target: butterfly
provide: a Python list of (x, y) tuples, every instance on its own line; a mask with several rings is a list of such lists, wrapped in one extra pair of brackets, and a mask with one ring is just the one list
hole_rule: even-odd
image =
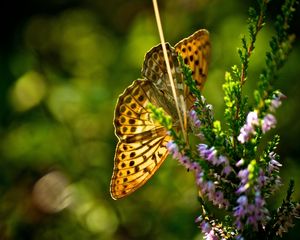
[[(159, 44), (146, 53), (142, 69), (142, 78), (136, 80), (119, 96), (115, 110), (114, 121), (115, 133), (119, 140), (115, 152), (113, 173), (110, 186), (110, 192), (113, 199), (118, 199), (127, 196), (139, 188), (146, 183), (162, 164), (168, 155), (166, 144), (172, 139), (165, 128), (156, 121), (151, 118), (151, 112), (147, 106), (150, 102), (154, 106), (162, 108), (176, 123), (178, 116), (175, 106), (175, 102), (170, 83), (163, 54), (162, 45)], [(186, 106), (181, 109), (181, 111), (189, 110), (193, 105), (195, 98), (184, 83), (183, 77), (178, 59), (178, 54), (180, 54), (184, 61), (192, 71), (192, 76), (196, 83), (197, 87), (201, 90), (206, 80), (208, 69), (208, 61), (210, 53), (210, 45), (209, 34), (207, 30), (203, 29), (197, 31), (189, 37), (182, 40), (173, 47), (169, 43), (165, 43), (172, 74), (175, 84), (177, 95), (183, 97)]]

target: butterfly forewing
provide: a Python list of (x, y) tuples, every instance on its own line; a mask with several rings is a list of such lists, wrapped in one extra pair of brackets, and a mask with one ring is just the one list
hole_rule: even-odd
[[(119, 140), (116, 149), (114, 163), (114, 168), (110, 188), (111, 195), (114, 199), (118, 199), (128, 195), (143, 185), (155, 172), (166, 158), (168, 154), (166, 146), (167, 142), (171, 140), (165, 128), (151, 118), (151, 113), (147, 107), (149, 103), (157, 107), (163, 108), (166, 114), (171, 116), (175, 125), (178, 118), (175, 106), (175, 101), (171, 89), (170, 81), (169, 81), (161, 44), (153, 48), (146, 54), (142, 70), (143, 79), (136, 80), (120, 95), (115, 110), (115, 116), (114, 120), (115, 132)], [(179, 42), (174, 48), (166, 43), (167, 54), (169, 59), (172, 75), (174, 79), (177, 96), (181, 96), (185, 99), (188, 110), (192, 105), (195, 97), (190, 93), (184, 84), (177, 57), (178, 52), (189, 66), (193, 72), (193, 76), (200, 90), (202, 88), (207, 76), (207, 60), (209, 55), (210, 49), (208, 34), (207, 30), (200, 30), (189, 37)], [(185, 107), (180, 110), (185, 111)]]
[[(178, 43), (175, 46), (176, 51), (179, 52), (183, 59), (185, 64), (187, 64), (192, 71), (193, 78), (196, 82), (196, 84), (200, 90), (202, 90), (207, 77), (208, 69), (208, 62), (210, 55), (210, 46), (209, 35), (208, 30), (202, 29), (197, 31), (192, 35), (182, 40)], [(194, 96), (190, 94), (188, 89), (186, 86), (185, 91), (186, 103), (188, 110), (192, 106), (195, 100)]]

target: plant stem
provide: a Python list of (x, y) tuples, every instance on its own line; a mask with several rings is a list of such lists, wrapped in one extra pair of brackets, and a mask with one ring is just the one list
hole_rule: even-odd
[[(266, 6), (269, 1), (270, 0), (265, 0), (261, 3), (260, 8), (260, 13), (258, 19), (256, 23), (254, 34), (250, 37), (251, 41), (250, 44), (247, 49), (246, 52), (241, 68), (240, 81), (240, 91), (237, 103), (235, 115), (235, 120), (238, 121), (240, 113), (241, 100), (242, 92), (242, 88), (247, 78), (247, 72), (249, 60), (255, 47), (255, 43), (258, 32), (262, 29), (264, 22), (265, 14), (266, 10)], [(235, 132), (233, 140), (233, 147), (236, 151), (237, 140), (237, 137), (239, 133), (240, 132), (236, 131)]]

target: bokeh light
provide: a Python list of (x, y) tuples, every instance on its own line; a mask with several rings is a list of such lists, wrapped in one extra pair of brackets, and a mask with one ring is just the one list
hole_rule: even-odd
[(53, 171), (45, 175), (36, 182), (33, 189), (32, 196), (33, 202), (36, 207), (41, 211), (47, 213), (56, 213), (61, 211), (66, 208), (71, 204), (72, 200), (72, 192), (70, 188), (70, 184), (68, 180), (61, 172), (57, 171)]
[(36, 72), (32, 71), (26, 73), (18, 79), (17, 80), (11, 91), (11, 101), (14, 108), (18, 111), (25, 111), (37, 105), (41, 102), (44, 97), (46, 93), (46, 86), (44, 77), (40, 74)]

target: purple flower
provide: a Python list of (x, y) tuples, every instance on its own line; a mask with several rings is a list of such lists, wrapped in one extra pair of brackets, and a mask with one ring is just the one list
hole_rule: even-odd
[(239, 142), (244, 143), (248, 141), (250, 141), (249, 140), (254, 133), (255, 135), (255, 126), (258, 126), (259, 124), (258, 116), (256, 111), (251, 111), (253, 112), (249, 112), (247, 116), (246, 123), (240, 130), (240, 133), (238, 137), (237, 138)]
[[(236, 238), (238, 240), (244, 240), (244, 237), (241, 235), (237, 235)], [(236, 225), (238, 226), (237, 223)]]
[(200, 166), (198, 163), (194, 162), (191, 161), (188, 156), (186, 156), (179, 152), (179, 149), (176, 143), (172, 140), (168, 142), (166, 146), (169, 151), (173, 156), (173, 158), (177, 159), (180, 163), (188, 169), (195, 171), (200, 171)]
[(205, 144), (199, 144), (198, 146), (198, 150), (200, 154), (201, 157), (203, 153), (204, 155), (204, 151), (209, 147)]
[(177, 157), (178, 161), (185, 167), (187, 168), (185, 169), (191, 170), (196, 172), (201, 171), (201, 169), (200, 165), (196, 162), (192, 162), (188, 156), (182, 155), (180, 152)]
[(232, 209), (234, 210), (233, 214), (236, 218), (236, 222), (235, 222), (238, 229), (242, 229), (243, 227), (242, 219), (245, 217), (248, 211), (247, 212), (248, 204), (248, 200), (247, 196), (243, 195), (237, 199), (237, 201), (238, 205)]
[(207, 154), (206, 159), (212, 163), (214, 165), (218, 165), (219, 161), (218, 163), (217, 152), (214, 148), (213, 146), (212, 148), (211, 148), (207, 150)]
[[(179, 162), (188, 169), (189, 169), (195, 172), (196, 179), (196, 183), (200, 190), (202, 194), (206, 195), (209, 200), (215, 205), (216, 205), (220, 208), (229, 208), (229, 201), (224, 198), (224, 193), (218, 189), (216, 189), (216, 185), (213, 181), (205, 179), (205, 175), (201, 167), (198, 162), (193, 162), (189, 157), (181, 153), (176, 143), (172, 140), (167, 143), (167, 148), (174, 158), (178, 159)], [(232, 171), (229, 161), (226, 156), (217, 156), (217, 152), (214, 147), (208, 148), (207, 144), (199, 144), (198, 149), (200, 156), (205, 160), (209, 162), (213, 165), (223, 165), (224, 167), (221, 173), (226, 176)]]
[[(195, 172), (196, 179), (196, 183), (202, 193), (206, 195), (211, 202), (215, 205), (219, 206), (219, 208), (225, 208), (229, 207), (229, 201), (224, 198), (224, 194), (220, 191), (216, 191), (216, 187), (213, 181), (206, 181), (204, 178), (204, 173), (200, 165), (196, 162), (192, 162), (189, 157), (184, 155), (179, 151), (178, 147), (174, 141), (169, 141), (167, 144), (167, 148), (175, 159), (176, 157), (180, 163), (187, 168)], [(209, 160), (214, 162), (216, 158), (217, 159), (214, 155), (215, 150), (209, 149), (207, 151), (207, 145), (203, 144), (197, 147), (202, 151), (206, 151), (203, 153)], [(220, 156), (220, 162), (223, 163), (230, 164), (226, 157)]]
[(203, 190), (208, 193), (208, 195), (212, 197), (214, 195), (215, 191), (215, 186), (213, 182), (212, 181), (208, 181), (206, 184), (204, 189)]
[(254, 203), (253, 205), (253, 209), (252, 213), (255, 220), (255, 224), (257, 224), (257, 222), (266, 223), (266, 222), (269, 218), (269, 212), (267, 208), (265, 208), (266, 201), (265, 203), (265, 201), (261, 195), (260, 191), (257, 191), (255, 195)]
[(256, 111), (252, 111), (248, 113), (246, 122), (248, 125), (255, 126), (255, 125), (258, 126), (259, 124), (258, 115)]
[(212, 203), (220, 208), (225, 208), (229, 207), (229, 202), (228, 200), (224, 198), (224, 195), (222, 191), (218, 190), (216, 192), (216, 185), (211, 180), (207, 181), (203, 179), (204, 174), (203, 173), (198, 174), (196, 183), (197, 183), (202, 194), (207, 196), (207, 197)]
[[(237, 200), (237, 206), (233, 208), (234, 212), (233, 214), (236, 219), (235, 224), (238, 229), (243, 229), (245, 224), (250, 225), (256, 230), (258, 229), (258, 223), (264, 224), (267, 220), (268, 215), (268, 211), (265, 207), (265, 201), (261, 195), (261, 189), (266, 183), (267, 179), (263, 170), (258, 168), (258, 176), (254, 174), (253, 165), (255, 163), (250, 163), (247, 168), (243, 169), (238, 172), (238, 176), (242, 182), (236, 192), (238, 194), (243, 194)], [(253, 192), (255, 194), (253, 197)]]
[(225, 201), (228, 201), (223, 198), (223, 193), (219, 192), (220, 193), (216, 194), (216, 189), (215, 185), (211, 180), (207, 181), (203, 178), (205, 173), (201, 172), (196, 175), (196, 182), (202, 194), (207, 196), (209, 200), (213, 202), (214, 205), (219, 205), (220, 208), (223, 207), (227, 206), (227, 202), (226, 204)]
[(190, 117), (194, 126), (197, 128), (199, 128), (201, 124), (201, 122), (198, 118), (196, 111), (192, 109), (190, 112)]
[(244, 192), (248, 189), (250, 185), (249, 184), (249, 178), (248, 180), (249, 174), (249, 170), (247, 169), (243, 169), (238, 172), (238, 177), (240, 178), (241, 182), (240, 186), (239, 187), (236, 191), (237, 194), (240, 194)]
[(226, 156), (220, 155), (219, 158), (219, 162), (218, 160), (219, 164), (229, 165), (229, 162)]
[(212, 147), (208, 149), (208, 146), (205, 144), (199, 144), (198, 146), (198, 150), (201, 157), (214, 165), (217, 165), (218, 163), (217, 152), (214, 147)]
[(270, 111), (274, 112), (282, 103), (279, 99), (274, 99), (271, 101), (270, 110)]
[(177, 144), (172, 140), (170, 140), (166, 145), (166, 147), (171, 154), (172, 154), (174, 158), (177, 158), (179, 154), (179, 150)]
[(204, 238), (207, 240), (218, 240), (219, 239), (215, 234), (213, 230), (211, 230), (207, 235), (206, 233)]
[(242, 206), (246, 206), (248, 204), (248, 200), (246, 196), (243, 195), (241, 196), (237, 199), (237, 203), (238, 203)]
[(195, 219), (195, 223), (202, 222), (203, 220), (203, 218), (201, 214), (200, 216), (199, 216)]
[(268, 172), (270, 173), (275, 172), (279, 172), (280, 168), (283, 165), (281, 164), (275, 159), (276, 157), (276, 153), (272, 152), (270, 152), (269, 155), (270, 161), (268, 165)]
[(264, 171), (261, 169), (260, 168), (258, 180), (258, 184), (260, 188), (264, 186), (266, 184), (267, 178), (265, 175)]
[(198, 150), (201, 157), (205, 159), (206, 159), (208, 154), (211, 154), (211, 151), (208, 151), (208, 146), (205, 144), (199, 144), (198, 146)]
[[(204, 173), (202, 172), (198, 172), (198, 174), (196, 176), (196, 183), (200, 188), (202, 186), (204, 182), (204, 177), (203, 179)], [(200, 190), (203, 192), (203, 189)]]
[(260, 192), (257, 192), (255, 198), (255, 205), (258, 207), (263, 207), (265, 205), (265, 201), (261, 196)]
[(220, 209), (221, 208), (225, 208), (229, 207), (229, 203), (227, 199), (224, 198), (224, 196), (223, 192), (219, 191), (217, 191), (216, 193), (215, 191), (214, 198), (212, 200), (214, 204), (214, 205), (218, 205)]
[(277, 122), (275, 117), (271, 114), (267, 114), (262, 121), (262, 132), (265, 133), (271, 129), (272, 128), (274, 128)]
[(281, 107), (282, 102), (283, 101), (281, 100), (286, 98), (286, 96), (280, 92), (278, 92), (271, 101), (270, 107), (270, 111), (274, 112), (280, 105)]
[(283, 164), (281, 164), (277, 161), (274, 159), (272, 159), (269, 163), (269, 171), (271, 172), (276, 171), (274, 172), (279, 172), (280, 168), (282, 165)]
[(217, 150), (214, 147), (208, 148), (209, 147), (205, 144), (199, 144), (198, 146), (198, 150), (201, 157), (209, 162), (213, 165), (215, 165), (217, 166), (222, 164), (227, 166), (229, 163), (228, 159), (224, 156), (220, 155), (218, 158), (217, 154)]
[(203, 238), (210, 240), (218, 240), (219, 238), (215, 235), (213, 227), (211, 226), (209, 222), (205, 221), (202, 216), (201, 216), (196, 219), (196, 222), (200, 222), (200, 223), (199, 227), (200, 226), (202, 233), (206, 236)]
[(238, 172), (238, 176), (241, 180), (241, 183), (244, 184), (248, 182), (249, 170), (247, 169), (243, 169)]
[(201, 169), (200, 165), (196, 162), (191, 162), (189, 166), (189, 169), (194, 170), (196, 172), (201, 171)]
[(238, 229), (243, 229), (245, 223), (246, 224), (252, 225), (257, 231), (258, 226), (258, 222), (260, 222), (264, 224), (268, 219), (269, 212), (268, 211), (265, 207), (265, 201), (261, 196), (260, 192), (258, 191), (255, 195), (253, 202), (249, 202), (249, 201), (248, 197), (244, 195), (240, 196), (237, 200), (238, 205), (234, 208), (234, 212), (233, 214), (236, 218), (235, 224)]
[(243, 165), (245, 161), (243, 160), (245, 159), (241, 159), (236, 163), (236, 167), (239, 167)]
[(228, 176), (233, 170), (231, 166), (230, 165), (226, 165), (223, 169), (221, 173), (223, 175)]
[(248, 141), (249, 141), (249, 140), (251, 136), (253, 132), (254, 134), (254, 129), (253, 127), (248, 125), (245, 125), (241, 128), (239, 136), (237, 138), (239, 142), (244, 143)]
[(204, 239), (211, 240), (218, 240), (219, 238), (215, 235), (213, 227), (210, 224), (210, 223), (204, 220), (203, 219), (201, 215), (199, 218), (197, 218), (200, 222), (200, 226), (201, 230), (204, 235)]
[(280, 176), (278, 175), (279, 171), (282, 166), (283, 165), (276, 160), (277, 154), (273, 152), (270, 152), (269, 154), (269, 158), (270, 160), (266, 168), (267, 174), (266, 180), (267, 184), (265, 185), (269, 185), (273, 187), (270, 188), (270, 194), (274, 193), (282, 184)]
[(202, 221), (200, 225), (201, 229), (203, 233), (207, 234), (211, 231), (211, 227), (209, 223), (205, 221)]

